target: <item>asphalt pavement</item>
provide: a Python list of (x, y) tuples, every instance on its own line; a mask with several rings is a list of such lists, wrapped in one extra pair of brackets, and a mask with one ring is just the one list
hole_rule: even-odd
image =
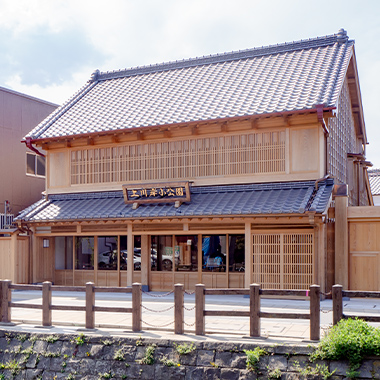
[[(205, 316), (205, 323), (206, 336), (195, 336), (195, 294), (185, 294), (184, 299), (185, 335), (174, 335), (174, 298), (173, 293), (149, 292), (142, 295), (142, 332), (132, 333), (132, 315), (123, 313), (95, 312), (95, 330), (85, 330), (85, 312), (71, 311), (52, 310), (52, 327), (42, 327), (42, 311), (37, 309), (17, 308), (12, 308), (11, 315), (11, 324), (0, 326), (0, 328), (19, 331), (45, 333), (62, 333), (71, 334), (86, 331), (86, 334), (97, 334), (121, 336), (136, 336), (182, 340), (191, 340), (246, 341), (262, 341), (268, 343), (285, 343), (308, 344), (310, 333), (309, 320), (273, 319), (261, 318), (261, 338), (249, 338), (249, 317), (223, 317)], [(281, 299), (270, 299), (261, 299), (261, 311), (275, 313), (309, 313), (309, 300)], [(206, 310), (249, 310), (249, 298), (239, 295), (220, 295), (216, 296), (206, 296)], [(362, 299), (356, 298), (344, 300), (344, 313), (352, 315), (380, 315), (380, 299)], [(98, 293), (96, 298), (95, 306), (131, 307), (131, 294), (109, 293)], [(84, 306), (85, 292), (53, 292), (52, 305), (71, 305)], [(24, 304), (42, 304), (41, 291), (20, 291), (12, 290), (12, 302)], [(332, 300), (321, 300), (320, 318), (321, 322), (321, 337), (332, 324)]]

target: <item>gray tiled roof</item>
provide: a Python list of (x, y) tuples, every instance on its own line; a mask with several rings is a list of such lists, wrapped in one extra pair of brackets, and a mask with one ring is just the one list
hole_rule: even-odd
[(74, 220), (114, 219), (125, 219), (179, 217), (224, 216), (232, 216), (239, 215), (244, 216), (266, 214), (303, 214), (308, 211), (314, 211), (318, 213), (324, 212), (328, 204), (333, 188), (333, 179), (328, 179), (319, 183), (317, 191), (314, 181), (222, 186), (191, 187), (191, 201), (182, 204), (179, 208), (175, 208), (173, 203), (147, 204), (142, 204), (134, 211), (131, 204), (125, 204), (122, 191), (50, 195), (47, 200), (41, 200), (23, 211), (16, 219), (31, 222), (40, 222)]
[(322, 104), (326, 107), (334, 107), (352, 54), (354, 41), (348, 40), (345, 30), (329, 36), (223, 54), (104, 73), (95, 72), (89, 82), (66, 103), (59, 108), (27, 135), (32, 140), (144, 127), (244, 116), (312, 109), (318, 104)]
[(372, 195), (380, 195), (380, 169), (370, 169), (372, 170), (368, 170), (369, 181)]

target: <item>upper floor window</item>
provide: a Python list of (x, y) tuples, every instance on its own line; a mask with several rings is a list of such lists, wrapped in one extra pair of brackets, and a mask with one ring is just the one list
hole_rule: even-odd
[(26, 155), (26, 173), (27, 175), (40, 176), (45, 176), (45, 157), (38, 155), (34, 153), (27, 152)]

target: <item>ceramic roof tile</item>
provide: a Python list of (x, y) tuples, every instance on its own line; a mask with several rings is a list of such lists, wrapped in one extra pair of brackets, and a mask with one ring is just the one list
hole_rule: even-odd
[(323, 104), (327, 107), (335, 106), (352, 51), (354, 42), (349, 40), (345, 32), (341, 30), (337, 34), (313, 39), (223, 54), (104, 73), (95, 72), (91, 80), (66, 103), (54, 112), (26, 136), (32, 140), (111, 131), (123, 129), (156, 126), (177, 123), (300, 110), (312, 109), (318, 104)]
[(191, 187), (191, 201), (183, 203), (179, 208), (175, 208), (173, 203), (147, 204), (142, 204), (134, 211), (131, 204), (125, 204), (122, 191), (91, 193), (61, 194), (49, 196), (48, 200), (41, 200), (22, 212), (16, 219), (32, 222), (73, 220), (88, 220), (128, 218), (138, 218), (204, 216), (225, 216), (240, 215), (244, 216), (264, 214), (302, 214), (308, 211), (314, 211), (318, 213), (324, 212), (328, 204), (333, 187), (333, 179), (328, 179), (320, 183), (316, 191), (314, 181), (220, 186)]
[(368, 170), (369, 181), (370, 183), (371, 193), (374, 195), (379, 195), (380, 193), (380, 169), (370, 169), (372, 170)]

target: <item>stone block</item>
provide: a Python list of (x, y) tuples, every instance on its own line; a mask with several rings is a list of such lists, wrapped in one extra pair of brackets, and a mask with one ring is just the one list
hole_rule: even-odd
[(245, 353), (232, 353), (231, 358), (231, 366), (232, 368), (236, 368), (245, 369), (246, 367), (246, 360), (247, 358)]
[(215, 361), (215, 355), (214, 351), (206, 350), (199, 350), (197, 356), (197, 360), (196, 365), (199, 366), (211, 367), (213, 362)]
[(170, 380), (185, 379), (186, 369), (182, 366), (176, 366), (168, 367), (164, 365), (155, 365), (155, 378), (160, 379)]
[(183, 355), (179, 355), (179, 361), (181, 364), (182, 365), (191, 366), (195, 366), (197, 361), (197, 356), (196, 352), (194, 352), (187, 354)]
[(203, 367), (188, 367), (186, 368), (186, 372), (185, 379), (188, 380), (204, 380), (204, 371)]
[(226, 352), (216, 352), (215, 355), (215, 364), (219, 367), (231, 367), (232, 353), (228, 351)]
[(33, 349), (36, 353), (40, 354), (45, 353), (48, 345), (49, 344), (45, 341), (38, 340), (34, 343), (33, 348)]
[(278, 369), (282, 371), (282, 372), (286, 371), (287, 367), (287, 358), (281, 355), (275, 355), (267, 357), (267, 361), (268, 363), (266, 367), (264, 368), (267, 368), (271, 370), (276, 369)]
[(344, 362), (332, 361), (330, 364), (330, 372), (331, 372), (335, 371), (334, 375), (340, 375), (345, 376), (349, 367), (349, 366), (348, 362)]
[(224, 368), (221, 369), (221, 374), (220, 379), (223, 380), (239, 380), (240, 372), (238, 369)]
[(111, 369), (111, 361), (109, 360), (99, 360), (95, 361), (95, 373), (106, 373), (110, 371)]

